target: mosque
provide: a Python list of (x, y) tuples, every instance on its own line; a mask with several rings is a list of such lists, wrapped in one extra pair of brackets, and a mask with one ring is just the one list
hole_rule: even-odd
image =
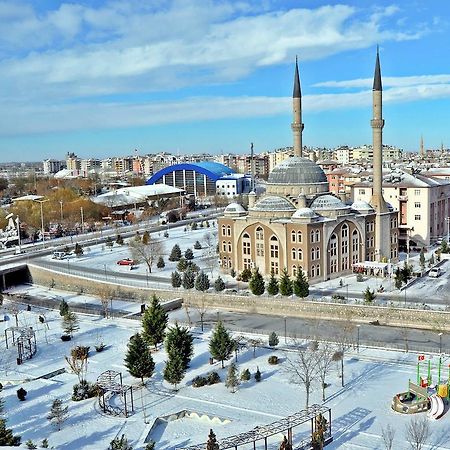
[(384, 263), (397, 261), (398, 255), (398, 223), (397, 212), (384, 200), (382, 192), (382, 132), (384, 125), (382, 114), (382, 85), (379, 55), (377, 50), (373, 87), (373, 117), (371, 124), (373, 135), (373, 193), (370, 203), (359, 201), (350, 205), (330, 193), (327, 179), (322, 169), (314, 162), (302, 156), (302, 99), (298, 65), (296, 60), (293, 95), (293, 121), (292, 126), (294, 149), (294, 156), (285, 160), (270, 173), (265, 194), (258, 198), (253, 191), (249, 194), (248, 210), (238, 203), (229, 203), (218, 223), (220, 262), (221, 267), (224, 272), (258, 268), (267, 277), (272, 273), (278, 276), (285, 267), (292, 277), (301, 269), (312, 283), (339, 277), (352, 272), (353, 268), (363, 263), (377, 267)]

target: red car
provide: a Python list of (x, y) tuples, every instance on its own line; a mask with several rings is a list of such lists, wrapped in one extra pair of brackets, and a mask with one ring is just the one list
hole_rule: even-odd
[(135, 265), (135, 261), (129, 258), (125, 258), (127, 259), (123, 259), (116, 262), (118, 263), (116, 264), (126, 266), (131, 266)]

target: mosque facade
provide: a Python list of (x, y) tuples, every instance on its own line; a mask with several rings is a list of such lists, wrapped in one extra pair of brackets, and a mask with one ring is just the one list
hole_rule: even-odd
[(223, 271), (227, 272), (258, 268), (262, 274), (269, 276), (272, 272), (278, 276), (285, 267), (292, 277), (301, 269), (312, 283), (339, 277), (352, 272), (353, 268), (361, 262), (395, 262), (398, 258), (398, 213), (384, 200), (382, 192), (382, 130), (384, 126), (382, 115), (382, 89), (379, 56), (377, 51), (373, 90), (373, 115), (371, 125), (373, 132), (374, 168), (373, 194), (370, 203), (359, 201), (349, 205), (330, 193), (327, 179), (322, 169), (314, 162), (302, 156), (302, 134), (304, 127), (302, 120), (302, 98), (297, 60), (295, 66), (293, 97), (293, 121), (291, 126), (293, 134), (294, 155), (275, 167), (269, 176), (265, 194), (258, 198), (254, 192), (249, 193), (248, 210), (236, 202), (228, 205), (218, 223), (220, 263)]

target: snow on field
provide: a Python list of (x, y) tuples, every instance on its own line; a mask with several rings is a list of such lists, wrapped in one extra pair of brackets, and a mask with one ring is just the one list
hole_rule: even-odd
[[(293, 352), (282, 349), (257, 348), (255, 358), (251, 349), (238, 353), (238, 370), (249, 368), (253, 375), (258, 366), (263, 374), (260, 384), (253, 379), (240, 385), (239, 390), (234, 394), (227, 391), (223, 382), (217, 385), (193, 388), (190, 383), (194, 377), (216, 370), (224, 381), (229, 361), (223, 370), (218, 362), (210, 366), (208, 347), (210, 333), (193, 330), (195, 351), (191, 366), (177, 392), (163, 380), (162, 373), (166, 356), (162, 349), (153, 354), (156, 365), (155, 374), (143, 389), (139, 386), (139, 382), (128, 375), (123, 363), (128, 338), (140, 329), (139, 321), (123, 319), (108, 319), (79, 315), (80, 328), (71, 342), (61, 342), (60, 315), (56, 312), (46, 311), (45, 315), (49, 329), (38, 321), (39, 311), (34, 308), (31, 312), (23, 311), (18, 316), (21, 326), (33, 326), (37, 331), (38, 351), (34, 358), (19, 366), (15, 364), (16, 348), (5, 349), (4, 338), (0, 342), (0, 381), (5, 386), (1, 395), (6, 401), (6, 412), (9, 424), (25, 443), (28, 438), (38, 443), (45, 437), (56, 449), (105, 449), (114, 437), (123, 433), (129, 438), (135, 449), (143, 448), (145, 439), (157, 418), (185, 411), (196, 413), (192, 416), (168, 422), (157, 422), (150, 436), (157, 441), (156, 448), (164, 450), (204, 442), (211, 427), (220, 439), (264, 425), (303, 409), (305, 398), (302, 386), (290, 383), (289, 376), (285, 371), (287, 356), (292, 358)], [(327, 399), (325, 404), (332, 408), (334, 442), (326, 448), (365, 449), (384, 448), (380, 437), (382, 428), (390, 423), (396, 430), (395, 449), (408, 449), (403, 430), (411, 418), (394, 413), (390, 408), (392, 396), (407, 389), (408, 379), (415, 379), (417, 355), (375, 350), (362, 349), (359, 353), (353, 350), (347, 353), (345, 364), (345, 387), (341, 388), (336, 367), (328, 378)], [(74, 345), (87, 345), (91, 347), (87, 377), (88, 381), (95, 381), (100, 373), (109, 369), (123, 372), (124, 383), (134, 385), (135, 414), (127, 419), (105, 416), (94, 399), (77, 402), (70, 401), (72, 387), (78, 379), (74, 373), (64, 373), (45, 380), (37, 378), (67, 366), (64, 357)], [(59, 433), (45, 420), (54, 398), (62, 398), (69, 407), (69, 418)], [(450, 424), (446, 414), (440, 421), (431, 422), (433, 448), (450, 449)], [(15, 394), (20, 384), (28, 391), (27, 400), (21, 403)], [(275, 353), (282, 361), (276, 366), (269, 365), (266, 359)], [(321, 392), (316, 386), (310, 403), (321, 403)], [(101, 340), (108, 346), (102, 353), (96, 353), (94, 348)], [(271, 448), (277, 448), (283, 436), (279, 435), (269, 442)], [(0, 334), (4, 336), (4, 328), (13, 321), (0, 323)], [(298, 437), (304, 437), (308, 431), (307, 424)], [(436, 356), (433, 360), (433, 375), (436, 376)], [(0, 310), (0, 318), (6, 312)]]

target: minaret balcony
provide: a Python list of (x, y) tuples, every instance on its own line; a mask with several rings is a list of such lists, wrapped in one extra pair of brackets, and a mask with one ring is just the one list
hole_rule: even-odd
[(378, 128), (382, 129), (383, 128), (385, 123), (384, 119), (372, 119), (371, 122), (371, 127), (374, 128)]

